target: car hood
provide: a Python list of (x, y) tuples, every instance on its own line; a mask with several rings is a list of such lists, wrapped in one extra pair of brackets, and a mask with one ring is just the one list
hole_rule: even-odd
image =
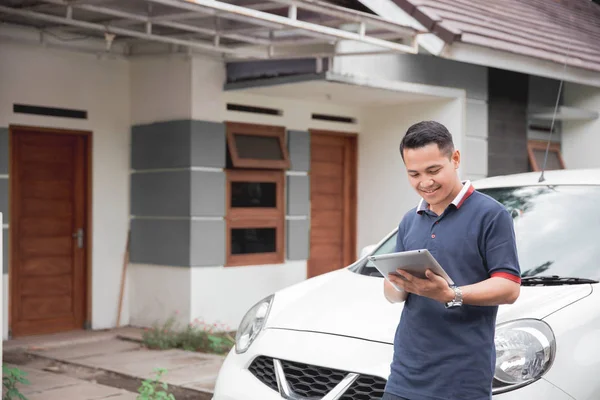
[[(346, 268), (313, 278), (278, 292), (275, 297), (265, 328), (272, 328), (316, 332), (346, 336), (387, 343), (393, 343), (394, 336), (402, 310), (403, 304), (391, 304), (383, 297), (383, 279), (356, 274)], [(522, 287), (520, 297), (514, 304), (500, 306), (497, 321), (499, 323), (515, 319), (528, 318), (542, 319), (552, 313), (590, 294), (592, 289), (590, 284), (580, 285)]]

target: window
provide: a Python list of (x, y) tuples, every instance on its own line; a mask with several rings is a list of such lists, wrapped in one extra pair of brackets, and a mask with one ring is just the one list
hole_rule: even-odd
[(281, 127), (238, 123), (228, 123), (227, 128), (227, 143), (232, 164), (234, 168), (280, 169), (287, 169), (290, 165), (288, 153), (285, 143), (285, 128)]
[(233, 168), (226, 171), (226, 196), (227, 214), (226, 218), (227, 230), (226, 244), (227, 252), (226, 265), (231, 266), (275, 264), (284, 262), (284, 223), (285, 219), (284, 198), (284, 186), (285, 172), (272, 170), (242, 169)]
[[(543, 141), (530, 140), (528, 143), (528, 151), (530, 164), (533, 171), (541, 171), (543, 166), (547, 147), (548, 146), (547, 142)], [(551, 143), (548, 152), (548, 156), (546, 164), (546, 170), (550, 170), (565, 169), (565, 165), (561, 155), (560, 146), (558, 143)]]

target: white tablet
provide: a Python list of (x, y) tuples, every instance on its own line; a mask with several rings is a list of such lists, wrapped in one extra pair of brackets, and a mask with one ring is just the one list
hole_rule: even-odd
[[(436, 274), (442, 277), (447, 281), (449, 285), (455, 285), (452, 280), (429, 251), (425, 249), (369, 256), (368, 258), (374, 265), (377, 270), (389, 281), (388, 274), (393, 274), (403, 279), (396, 271), (398, 268), (404, 270), (420, 278), (425, 279), (425, 270), (430, 269)], [(392, 283), (397, 290), (401, 289)]]

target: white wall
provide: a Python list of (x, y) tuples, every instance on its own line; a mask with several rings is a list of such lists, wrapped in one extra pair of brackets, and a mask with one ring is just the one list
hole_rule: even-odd
[[(129, 66), (126, 61), (101, 58), (92, 55), (0, 42), (2, 53), (0, 60), (0, 127), (14, 124), (88, 130), (93, 131), (93, 181), (92, 216), (93, 220), (92, 289), (92, 328), (99, 329), (114, 326), (116, 322), (122, 265), (128, 227), (129, 201), (129, 141), (130, 135)], [(82, 120), (13, 114), (13, 103), (20, 103), (88, 110), (88, 120)], [(125, 295), (121, 322), (128, 323), (128, 299)]]
[(192, 269), (192, 306), (191, 310), (192, 320), (197, 319), (210, 323), (224, 324), (232, 329), (236, 329), (249, 308), (262, 299), (276, 291), (306, 280), (306, 261), (289, 261), (284, 264), (255, 266), (198, 268)]
[(465, 99), (459, 98), (449, 101), (440, 101), (366, 110), (363, 114), (363, 129), (359, 138), (359, 160), (358, 227), (357, 250), (367, 245), (379, 242), (383, 237), (396, 227), (406, 212), (417, 205), (419, 197), (409, 184), (405, 168), (399, 152), (400, 141), (409, 126), (422, 120), (435, 120), (445, 125), (452, 134), (457, 149), (461, 150), (465, 142)]
[(131, 282), (130, 287), (130, 311), (131, 315), (130, 322), (133, 326), (151, 326), (158, 321), (163, 322), (171, 316), (176, 316), (177, 321), (182, 324), (189, 323), (192, 314), (191, 309), (191, 290), (192, 286), (191, 269), (183, 267), (165, 266), (138, 264), (130, 264), (129, 278)]
[[(598, 156), (598, 148), (600, 148), (600, 118), (592, 121), (569, 121), (563, 122), (562, 137), (562, 147), (565, 164), (568, 169), (589, 168), (600, 168), (600, 159)], [(564, 83), (564, 104), (567, 106), (577, 107), (597, 112), (600, 112), (600, 88), (593, 87), (570, 83)]]
[[(416, 83), (433, 86), (463, 89), (467, 100), (466, 109), (466, 132), (465, 143), (460, 147), (465, 158), (463, 166), (463, 172), (464, 178), (474, 180), (486, 177), (488, 173), (488, 71), (486, 67), (444, 59), (432, 55), (420, 54), (400, 54), (398, 55), (351, 56), (337, 57), (334, 62), (334, 70), (339, 73), (368, 77), (375, 76), (379, 79)], [(341, 42), (340, 51), (352, 51), (360, 48), (368, 49), (369, 45), (360, 44), (349, 42)]]
[(192, 82), (191, 78), (192, 64), (192, 59), (186, 56), (178, 55), (170, 56), (146, 57), (132, 59), (130, 68), (131, 72), (131, 125), (150, 123), (173, 119), (190, 119), (192, 110)]

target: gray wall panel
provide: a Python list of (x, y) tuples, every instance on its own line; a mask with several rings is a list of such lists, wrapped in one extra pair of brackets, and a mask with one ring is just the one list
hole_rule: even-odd
[(290, 220), (286, 222), (286, 258), (289, 260), (308, 260), (309, 254), (310, 221), (306, 220)]
[(9, 246), (8, 242), (9, 236), (9, 232), (8, 228), (2, 228), (2, 243), (3, 249), (2, 264), (3, 274), (8, 274), (8, 266)]
[(441, 58), (429, 55), (422, 55), (402, 54), (398, 56), (399, 58), (399, 67), (394, 78), (403, 81), (465, 89), (467, 98), (482, 100), (487, 100), (488, 96), (488, 89), (487, 85), (488, 71), (486, 67)]
[(200, 171), (191, 171), (191, 215), (196, 216), (216, 216), (221, 217), (225, 216), (225, 192), (226, 178), (224, 172)]
[(528, 84), (529, 92), (528, 101), (529, 107), (554, 107), (559, 90), (560, 82), (557, 80), (530, 75)]
[(8, 174), (9, 169), (8, 168), (9, 144), (8, 137), (8, 128), (1, 127), (0, 130), (0, 175), (4, 174)]
[(527, 149), (527, 135), (528, 75), (496, 69), (490, 69), (489, 79), (488, 122), (488, 176), (495, 176), (529, 171), (529, 163)]
[(287, 176), (287, 208), (286, 215), (304, 216), (308, 216), (310, 212), (310, 182), (308, 176)]
[(156, 123), (145, 125), (132, 126), (132, 169), (153, 169), (186, 167), (190, 167), (190, 143), (191, 123), (189, 120), (169, 121)]
[(226, 143), (225, 124), (221, 123), (204, 121), (191, 121), (191, 166), (200, 167), (205, 167), (224, 168), (226, 163)]
[(288, 149), (290, 157), (290, 170), (297, 171), (310, 171), (310, 134), (306, 131), (288, 131)]
[(190, 266), (190, 231), (191, 221), (188, 219), (184, 220), (148, 219), (133, 219), (131, 222), (131, 253), (130, 258), (132, 263), (139, 263), (172, 266)]
[(190, 209), (191, 189), (190, 176), (191, 172), (189, 171), (179, 171), (136, 173), (131, 174), (131, 214), (138, 216), (190, 216)]
[(0, 177), (0, 211), (3, 215), (3, 223), (8, 225), (9, 221), (9, 179)]
[(190, 248), (191, 266), (220, 266), (225, 264), (225, 244), (226, 236), (225, 220), (210, 221), (212, 220), (193, 220), (191, 226), (191, 244)]

